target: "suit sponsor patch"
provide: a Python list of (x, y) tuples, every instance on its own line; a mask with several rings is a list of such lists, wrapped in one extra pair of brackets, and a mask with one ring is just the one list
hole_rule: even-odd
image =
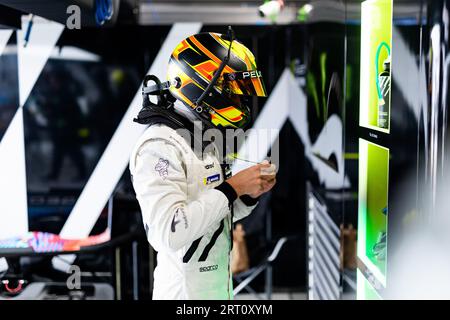
[(214, 161), (213, 163), (205, 165), (205, 169), (209, 170), (210, 169), (214, 168)]
[(212, 175), (206, 178), (204, 178), (204, 184), (207, 185), (211, 184), (212, 183), (216, 182), (220, 180), (220, 174), (214, 174), (216, 175)]
[(218, 269), (218, 265), (211, 265), (213, 266), (200, 267), (199, 270), (201, 272), (205, 272), (216, 271)]
[(157, 165), (156, 163), (155, 169), (163, 179), (166, 179), (168, 175), (168, 173), (169, 161), (165, 159), (161, 158), (158, 161)]

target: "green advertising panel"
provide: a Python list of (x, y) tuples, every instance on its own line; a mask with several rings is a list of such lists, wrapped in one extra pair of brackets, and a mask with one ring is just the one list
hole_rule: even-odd
[(369, 0), (362, 3), (361, 18), (361, 68), (360, 91), (360, 126), (384, 132), (389, 133), (391, 105), (391, 76), (392, 32), (392, 12), (393, 0)]
[(360, 152), (359, 167), (359, 190), (358, 194), (359, 198), (358, 223), (358, 257), (383, 286), (386, 286), (387, 235), (388, 195), (389, 150), (385, 148), (369, 142), (363, 139), (359, 139), (359, 148)]

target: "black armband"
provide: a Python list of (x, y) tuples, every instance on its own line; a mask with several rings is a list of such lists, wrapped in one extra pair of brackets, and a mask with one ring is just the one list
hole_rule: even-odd
[(228, 199), (230, 203), (233, 203), (237, 198), (237, 194), (233, 187), (227, 182), (225, 181), (215, 188), (217, 190), (221, 191)]

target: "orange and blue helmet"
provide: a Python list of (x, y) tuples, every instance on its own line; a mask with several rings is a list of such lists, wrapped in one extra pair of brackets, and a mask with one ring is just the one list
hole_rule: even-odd
[(183, 40), (175, 49), (170, 57), (168, 71), (168, 81), (178, 84), (169, 88), (172, 95), (187, 106), (202, 120), (215, 127), (230, 128), (245, 128), (249, 123), (251, 119), (249, 107), (242, 102), (241, 96), (251, 96), (266, 97), (266, 92), (261, 73), (257, 68), (254, 55), (246, 46), (235, 40), (230, 27), (228, 36), (210, 32), (193, 35)]

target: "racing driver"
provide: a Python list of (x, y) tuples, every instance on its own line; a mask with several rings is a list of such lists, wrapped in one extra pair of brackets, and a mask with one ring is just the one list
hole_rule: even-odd
[(160, 85), (159, 90), (167, 89), (167, 107), (146, 103), (136, 121), (149, 126), (137, 142), (130, 158), (130, 170), (135, 191), (141, 208), (144, 226), (149, 242), (157, 252), (157, 266), (154, 271), (153, 299), (233, 299), (232, 278), (230, 267), (230, 253), (233, 241), (232, 234), (233, 223), (248, 216), (257, 204), (259, 196), (269, 191), (276, 183), (275, 166), (266, 161), (252, 166), (232, 176), (229, 165), (224, 164), (216, 148), (210, 148), (199, 155), (185, 137), (177, 130), (182, 128), (192, 130), (193, 125), (201, 124), (205, 128), (214, 128), (218, 130), (246, 128), (250, 121), (250, 109), (243, 102), (242, 96), (266, 96), (261, 73), (256, 67), (255, 58), (249, 49), (235, 39), (230, 27), (228, 35), (207, 32), (193, 35), (183, 40), (174, 50), (169, 60), (168, 81)]

